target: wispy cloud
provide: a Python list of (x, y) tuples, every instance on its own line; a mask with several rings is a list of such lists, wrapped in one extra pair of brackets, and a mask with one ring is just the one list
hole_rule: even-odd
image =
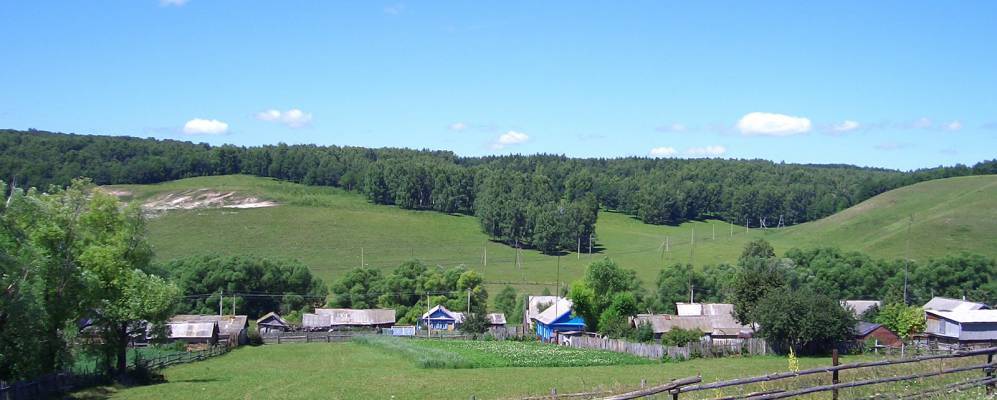
[(457, 131), (457, 132), (466, 130), (468, 127), (467, 123), (461, 122), (456, 122), (449, 125), (448, 129), (452, 131)]
[(213, 119), (207, 119), (195, 118), (186, 122), (182, 130), (183, 134), (194, 135), (218, 135), (227, 133), (229, 126), (227, 123)]
[(689, 129), (685, 124), (679, 123), (673, 123), (661, 126), (655, 128), (656, 131), (666, 133), (676, 133), (685, 132)]
[(948, 123), (944, 124), (943, 129), (949, 131), (957, 131), (962, 129), (963, 125), (960, 120), (955, 120)]
[(812, 126), (811, 122), (808, 118), (792, 116), (783, 114), (760, 112), (753, 112), (745, 115), (738, 121), (737, 127), (743, 135), (752, 136), (787, 136), (809, 132)]
[(511, 130), (499, 136), (491, 145), (492, 149), (502, 149), (509, 146), (518, 145), (527, 142), (530, 138), (527, 134)]
[(893, 151), (905, 149), (911, 147), (910, 143), (892, 142), (885, 142), (876, 145), (873, 147), (877, 150), (886, 151)]
[(402, 13), (406, 8), (404, 4), (400, 3), (396, 3), (394, 4), (388, 5), (383, 8), (383, 13), (390, 15), (398, 15)]
[(181, 7), (185, 5), (190, 0), (159, 0), (159, 2), (160, 6), (167, 7), (173, 6), (174, 7)]
[(858, 129), (862, 126), (859, 122), (852, 120), (844, 120), (844, 121), (832, 125), (830, 129), (834, 132), (841, 133), (850, 132)]
[(269, 109), (256, 114), (256, 119), (263, 121), (279, 123), (294, 129), (301, 128), (309, 126), (312, 120), (312, 114), (304, 112), (302, 110), (294, 108), (283, 112), (275, 109)]
[(664, 147), (653, 147), (649, 152), (649, 156), (659, 158), (668, 157), (673, 157), (679, 152), (673, 147), (662, 146)]
[(718, 157), (724, 155), (727, 151), (726, 147), (719, 145), (710, 145), (712, 146), (696, 147), (691, 147), (686, 150), (686, 155), (693, 157)]

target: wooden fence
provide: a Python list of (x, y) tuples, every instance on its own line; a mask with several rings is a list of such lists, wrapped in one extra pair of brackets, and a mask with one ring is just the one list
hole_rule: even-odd
[(728, 341), (724, 342), (693, 342), (683, 346), (668, 346), (652, 343), (639, 343), (616, 339), (607, 339), (586, 336), (570, 337), (567, 345), (571, 347), (598, 349), (631, 354), (652, 359), (661, 359), (667, 356), (672, 359), (688, 359), (696, 357), (710, 358), (737, 355), (764, 355), (772, 352), (763, 339), (745, 339), (739, 342)]
[[(914, 381), (952, 374), (976, 371), (982, 372), (982, 376), (961, 380), (930, 388), (914, 393), (906, 393), (903, 397), (891, 396), (893, 398), (916, 399), (939, 395), (947, 391), (963, 390), (984, 385), (987, 396), (994, 396), (997, 392), (997, 364), (994, 359), (997, 347), (983, 349), (962, 351), (951, 354), (925, 356), (901, 359), (841, 364), (837, 363), (837, 351), (833, 354), (831, 366), (745, 378), (734, 379), (703, 384), (698, 376), (673, 381), (663, 385), (605, 397), (602, 400), (627, 400), (644, 398), (666, 393), (671, 395), (673, 400), (680, 400), (682, 394), (704, 391), (731, 390), (726, 393), (714, 394), (706, 394), (706, 398), (725, 400), (743, 399), (754, 400), (773, 400), (831, 391), (831, 399), (838, 399), (840, 390), (844, 389), (898, 382)], [(945, 368), (923, 368), (921, 372), (889, 376), (889, 370), (885, 374), (878, 371), (868, 375), (876, 378), (842, 382), (839, 375), (840, 371), (870, 368), (873, 369), (936, 360), (946, 360), (970, 357), (986, 355), (986, 362), (981, 364), (962, 365)], [(829, 384), (820, 384), (799, 388), (772, 389), (772, 382), (786, 379), (819, 374), (830, 374)], [(763, 383), (768, 386), (768, 390), (753, 392), (744, 386)], [(574, 397), (574, 394), (547, 396), (530, 399), (565, 398)], [(587, 393), (578, 397), (591, 398), (591, 394)]]
[[(34, 399), (53, 397), (60, 394), (108, 382), (107, 376), (99, 371), (89, 371), (81, 373), (68, 371), (43, 375), (32, 380), (20, 381), (9, 384), (0, 380), (0, 400), (11, 400)], [(189, 352), (181, 352), (150, 358), (136, 357), (129, 366), (143, 365), (151, 369), (159, 369), (169, 366), (203, 360), (226, 353), (230, 350), (232, 346), (214, 346), (205, 350)]]
[(357, 336), (375, 334), (375, 332), (278, 332), (262, 336), (263, 344), (275, 344), (300, 343), (321, 342), (341, 342), (348, 341)]

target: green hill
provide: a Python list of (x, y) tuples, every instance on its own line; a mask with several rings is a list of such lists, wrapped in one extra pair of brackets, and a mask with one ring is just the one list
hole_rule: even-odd
[[(334, 188), (307, 186), (264, 178), (236, 175), (185, 179), (153, 185), (119, 185), (105, 187), (125, 198), (160, 208), (209, 205), (205, 208), (158, 210), (149, 224), (151, 239), (160, 260), (205, 253), (248, 254), (295, 258), (304, 262), (327, 282), (362, 263), (369, 268), (389, 269), (410, 258), (446, 266), (463, 264), (484, 273), (486, 280), (496, 287), (508, 283), (528, 292), (541, 292), (544, 286), (555, 292), (558, 275), (563, 286), (581, 275), (591, 258), (607, 256), (636, 271), (645, 283), (653, 283), (662, 265), (678, 262), (698, 264), (734, 262), (747, 240), (763, 236), (781, 252), (792, 247), (830, 245), (883, 257), (901, 257), (907, 247), (908, 220), (914, 215), (910, 230), (910, 253), (915, 260), (963, 250), (997, 257), (997, 176), (974, 176), (929, 181), (884, 193), (828, 218), (784, 229), (749, 229), (719, 221), (697, 221), (675, 226), (648, 225), (621, 213), (601, 212), (596, 229), (598, 248), (556, 257), (524, 249), (517, 258), (515, 248), (491, 241), (481, 232), (476, 218), (368, 204), (360, 195)], [(249, 207), (262, 205), (269, 201), (276, 206), (256, 208), (220, 208), (216, 206)]]

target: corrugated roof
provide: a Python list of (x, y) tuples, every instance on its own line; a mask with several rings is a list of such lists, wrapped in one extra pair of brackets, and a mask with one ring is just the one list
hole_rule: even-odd
[(858, 336), (865, 336), (883, 325), (880, 324), (863, 321), (857, 323), (855, 330), (855, 334)]
[(720, 312), (719, 314), (709, 315), (686, 315), (648, 314), (640, 314), (634, 317), (634, 324), (638, 325), (644, 322), (651, 324), (654, 333), (664, 333), (676, 328), (688, 330), (697, 330), (715, 335), (731, 336), (751, 332), (751, 326), (739, 324), (730, 312), (722, 313), (727, 307), (718, 307), (709, 312)]
[(839, 303), (845, 308), (849, 309), (857, 316), (863, 315), (866, 311), (875, 306), (881, 306), (881, 302), (873, 300), (844, 300)]
[(987, 308), (986, 304), (942, 297), (934, 297), (922, 307), (926, 310), (947, 311), (963, 311), (978, 310)]
[(169, 319), (171, 323), (175, 322), (179, 323), (186, 322), (213, 322), (218, 324), (219, 335), (225, 336), (238, 335), (248, 326), (248, 317), (245, 315), (191, 315), (177, 315)]
[(545, 304), (551, 305), (555, 302), (562, 298), (558, 296), (528, 296), (528, 305), (525, 316), (525, 322), (531, 321), (537, 318), (542, 311), (544, 311), (546, 307), (541, 308), (540, 305)]
[(393, 324), (396, 320), (395, 309), (336, 309), (316, 308), (315, 314), (329, 316), (329, 326), (364, 326)]
[(570, 313), (573, 306), (573, 303), (569, 300), (565, 298), (559, 298), (559, 300), (540, 313), (535, 319), (545, 325), (550, 324), (556, 320), (567, 312)]
[(216, 336), (218, 331), (217, 324), (213, 322), (171, 322), (167, 324), (169, 331), (169, 339), (176, 339), (195, 338), (204, 339), (209, 339)]
[(946, 311), (928, 310), (927, 312), (962, 324), (969, 323), (997, 323), (997, 310), (972, 310)]
[(676, 307), (678, 316), (721, 316), (733, 314), (733, 305), (725, 303), (685, 303), (677, 302)]
[(490, 325), (506, 325), (506, 318), (504, 313), (490, 313), (486, 315)]
[(274, 312), (269, 312), (257, 320), (257, 325), (264, 325), (290, 327), (289, 323), (285, 320), (279, 315)]

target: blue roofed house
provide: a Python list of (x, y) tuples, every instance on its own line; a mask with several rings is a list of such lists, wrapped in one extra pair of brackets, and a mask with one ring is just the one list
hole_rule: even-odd
[(544, 341), (553, 341), (560, 333), (585, 331), (585, 320), (579, 316), (574, 315), (572, 310), (573, 304), (570, 300), (564, 298), (560, 298), (537, 316), (534, 319), (534, 325), (537, 336)]
[(464, 320), (464, 314), (459, 312), (454, 312), (441, 305), (437, 305), (421, 316), (420, 323), (426, 326), (433, 330), (454, 330), (460, 326)]

